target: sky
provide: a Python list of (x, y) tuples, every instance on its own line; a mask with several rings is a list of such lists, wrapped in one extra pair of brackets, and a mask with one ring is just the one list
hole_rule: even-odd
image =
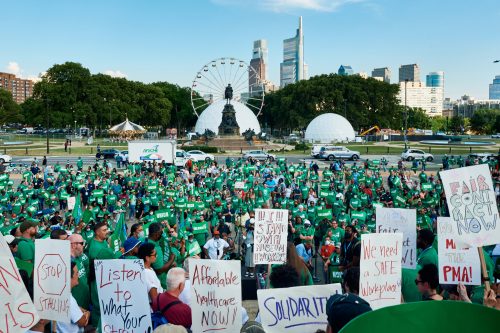
[(303, 15), (304, 55), (311, 76), (336, 72), (341, 64), (352, 66), (355, 72), (370, 72), (375, 67), (389, 67), (392, 73), (391, 82), (397, 82), (399, 65), (417, 63), (420, 68), (423, 82), (427, 73), (441, 70), (445, 72), (445, 97), (456, 99), (465, 94), (481, 99), (488, 99), (488, 86), (496, 75), (500, 75), (500, 64), (492, 61), (500, 58), (500, 6), (496, 0), (218, 0), (0, 0), (1, 15), (0, 44), (0, 70), (26, 78), (36, 77), (55, 64), (71, 61), (80, 63), (94, 73), (103, 73), (143, 82), (166, 81), (184, 86), (190, 86), (198, 71), (211, 60), (222, 57), (233, 57), (250, 62), (254, 40), (267, 39), (269, 48), (269, 79), (279, 86), (279, 67), (283, 57), (283, 40), (294, 36), (298, 25), (298, 17)]

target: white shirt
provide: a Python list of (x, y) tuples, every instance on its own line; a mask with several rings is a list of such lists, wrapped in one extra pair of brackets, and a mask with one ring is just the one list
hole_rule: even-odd
[(83, 327), (80, 327), (75, 323), (79, 321), (83, 315), (83, 313), (77, 303), (74, 297), (71, 295), (70, 306), (70, 323), (66, 323), (57, 321), (57, 333), (76, 333), (85, 331)]
[(191, 287), (191, 283), (189, 279), (186, 279), (185, 282), (184, 288), (182, 292), (179, 296), (179, 300), (180, 300), (185, 304), (190, 305), (191, 295), (191, 290), (190, 292)]
[(152, 301), (150, 297), (149, 298), (149, 293), (152, 288), (156, 288), (158, 294), (163, 293), (163, 289), (161, 285), (161, 283), (156, 274), (152, 268), (145, 268), (145, 279), (147, 288), (148, 296), (150, 302)]
[[(204, 246), (205, 249), (207, 249), (210, 259), (221, 259), (223, 255), (223, 249), (229, 247), (229, 245), (224, 239), (220, 238), (216, 240), (216, 239), (213, 238), (208, 240)], [(219, 253), (217, 256), (217, 249)]]

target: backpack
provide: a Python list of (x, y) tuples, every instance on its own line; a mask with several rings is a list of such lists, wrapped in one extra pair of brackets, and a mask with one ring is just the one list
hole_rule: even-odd
[[(171, 307), (174, 305), (182, 303), (182, 302), (178, 300), (170, 303), (160, 310), (156, 310), (151, 313), (151, 319), (152, 325), (154, 330), (158, 327), (165, 324), (168, 324), (168, 321), (163, 314), (165, 312)], [(161, 294), (157, 294), (157, 306), (159, 306), (159, 298)]]

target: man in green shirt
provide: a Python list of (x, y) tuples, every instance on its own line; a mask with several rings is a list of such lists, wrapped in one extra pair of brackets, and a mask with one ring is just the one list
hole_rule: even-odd
[(34, 263), (34, 259), (35, 249), (34, 239), (38, 231), (38, 228), (36, 223), (29, 221), (25, 221), (21, 223), (19, 228), (22, 235), (19, 239), (18, 249), (17, 256), (22, 260), (29, 262)]
[(90, 299), (90, 292), (88, 279), (89, 275), (89, 258), (83, 253), (85, 242), (82, 236), (79, 234), (74, 233), (68, 237), (71, 245), (70, 252), (71, 250), (71, 259), (75, 262), (78, 271), (79, 279), (78, 278), (79, 284), (72, 288), (71, 292), (73, 296), (77, 302), (79, 306), (87, 310), (89, 309)]
[(417, 257), (417, 270), (418, 270), (427, 264), (433, 264), (438, 268), (438, 256), (437, 252), (434, 248), (433, 245), (435, 237), (434, 233), (428, 229), (419, 230), (417, 238), (417, 247), (420, 251)]
[[(167, 240), (162, 239), (163, 231), (163, 226), (159, 223), (155, 222), (151, 223), (148, 229), (148, 239), (145, 241), (154, 244), (157, 255), (156, 260), (152, 266), (158, 276), (162, 286), (166, 291), (167, 287), (166, 278), (167, 273), (170, 268), (175, 267), (175, 256), (168, 247)], [(162, 247), (161, 241), (164, 242)]]

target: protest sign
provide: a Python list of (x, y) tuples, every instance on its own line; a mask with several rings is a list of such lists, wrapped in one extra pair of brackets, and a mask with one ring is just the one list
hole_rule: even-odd
[(214, 331), (225, 332), (239, 332), (241, 327), (241, 265), (240, 261), (234, 260), (211, 260), (189, 259), (189, 272), (191, 284), (191, 301), (190, 305), (192, 310), (192, 325), (191, 330), (194, 332), (210, 332)]
[(416, 209), (387, 208), (376, 207), (376, 233), (403, 233), (402, 267), (414, 269), (416, 268), (416, 260), (417, 254), (416, 241), (417, 237), (416, 228)]
[(500, 226), (499, 215), (491, 176), (489, 168), (487, 164), (473, 166), (448, 170), (440, 172), (449, 211), (458, 234), (455, 240), (458, 244), (476, 247), (491, 245), (500, 243)]
[(102, 332), (152, 332), (151, 313), (145, 279), (144, 263), (142, 259), (116, 259), (114, 260), (95, 260), (95, 272), (101, 315), (101, 328)]
[(75, 206), (76, 201), (76, 197), (72, 196), (73, 197), (68, 197), (67, 201), (68, 209), (69, 210), (73, 210)]
[(288, 227), (288, 210), (266, 209), (255, 209), (254, 252), (254, 264), (281, 264), (286, 262), (287, 239)]
[(33, 288), (34, 290), (34, 303), (39, 315), (43, 319), (54, 320), (69, 323), (70, 319), (71, 287), (71, 269), (70, 242), (66, 240), (40, 239), (35, 241), (35, 256)]
[(457, 234), (456, 226), (450, 217), (438, 217), (437, 223), (438, 237), (439, 284), (457, 284), (461, 282), (465, 285), (481, 285), (481, 266), (478, 252), (476, 248), (462, 249), (458, 247), (455, 241)]
[(322, 209), (317, 211), (317, 217), (320, 219), (332, 219), (332, 210), (330, 209)]
[(235, 181), (234, 188), (237, 189), (244, 189), (245, 185), (245, 182), (243, 181), (237, 181), (236, 183)]
[(360, 281), (359, 296), (366, 300), (374, 310), (384, 307), (400, 304), (401, 298), (401, 279), (402, 271), (401, 264), (403, 233), (380, 233), (378, 234), (362, 234), (361, 239)]
[(327, 285), (303, 286), (299, 287), (272, 289), (261, 289), (257, 290), (259, 310), (262, 325), (267, 333), (281, 333), (285, 332), (290, 333), (314, 332), (319, 329), (324, 329), (327, 325), (326, 303), (331, 295), (336, 294), (342, 294), (341, 284), (329, 284)]
[(198, 234), (207, 233), (208, 231), (208, 223), (206, 222), (201, 222), (199, 223), (192, 223), (192, 226), (193, 234)]
[(0, 232), (0, 325), (0, 332), (19, 333), (24, 333), (35, 324), (39, 321), (39, 317), (34, 305), (25, 287), (14, 258), (6, 241)]

